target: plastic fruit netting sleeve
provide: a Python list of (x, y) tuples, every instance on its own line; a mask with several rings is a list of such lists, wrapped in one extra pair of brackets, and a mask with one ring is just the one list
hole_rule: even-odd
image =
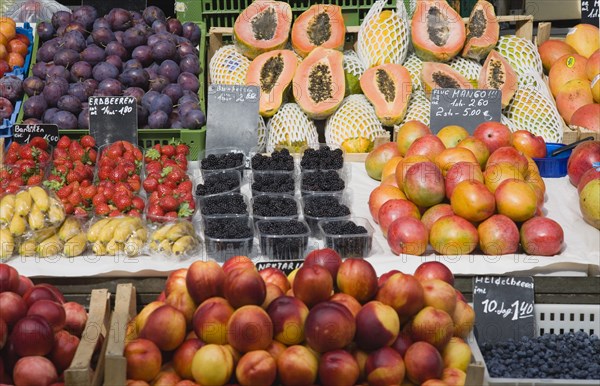
[(0, 14), (5, 17), (9, 17), (18, 22), (23, 22), (36, 23), (51, 19), (53, 14), (59, 11), (64, 11), (71, 12), (71, 10), (67, 7), (54, 0), (2, 0), (0, 3)]

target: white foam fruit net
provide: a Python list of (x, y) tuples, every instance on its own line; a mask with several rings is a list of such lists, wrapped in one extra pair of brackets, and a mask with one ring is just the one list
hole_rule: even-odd
[(360, 137), (367, 138), (373, 142), (377, 136), (387, 134), (376, 115), (375, 110), (364, 95), (360, 94), (351, 95), (344, 99), (342, 103), (335, 113), (328, 118), (325, 127), (325, 135), (326, 143), (331, 146), (340, 146), (345, 140)]
[(259, 121), (257, 131), (258, 138), (257, 145), (257, 151), (260, 152), (264, 152), (266, 147), (267, 135), (267, 128), (263, 117), (259, 115)]
[(416, 8), (416, 6), (417, 0), (404, 0), (404, 5), (409, 19), (411, 19), (413, 15)]
[(542, 62), (536, 46), (530, 40), (512, 35), (501, 36), (498, 42), (496, 49), (510, 64), (515, 71), (520, 75), (525, 75), (533, 71), (541, 75), (543, 72)]
[(563, 134), (563, 121), (554, 104), (554, 103), (533, 87), (523, 87), (518, 89), (509, 105), (504, 112), (509, 121), (508, 126), (512, 131), (521, 130), (526, 130), (536, 135), (542, 136), (546, 142), (552, 142), (561, 143)]
[(351, 50), (345, 50), (344, 53), (343, 67), (345, 72), (349, 73), (358, 78), (365, 72), (365, 68), (355, 51)]
[(250, 64), (250, 60), (237, 51), (234, 45), (225, 45), (216, 51), (209, 64), (209, 74), (211, 83), (215, 84), (238, 85), (244, 85), (246, 82), (246, 75)]
[(411, 53), (407, 58), (404, 63), (404, 67), (406, 67), (409, 72), (411, 78), (413, 91), (422, 89), (421, 78), (421, 74), (423, 66), (423, 62), (415, 53)]
[(456, 56), (448, 63), (451, 67), (463, 76), (476, 88), (482, 67), (480, 63), (474, 60), (468, 59), (458, 56)]
[(398, 127), (409, 121), (414, 120), (421, 122), (428, 126), (430, 122), (430, 102), (425, 95), (424, 91), (420, 90), (415, 90), (411, 95), (408, 106), (406, 114), (403, 121), (399, 125), (395, 126)]
[(387, 4), (387, 0), (377, 0), (370, 9), (360, 27), (357, 38), (357, 53), (366, 68), (368, 68), (385, 63), (392, 63), (401, 64), (405, 61), (409, 46), (410, 28), (409, 20), (405, 6), (403, 1), (397, 1), (396, 9), (392, 11), (391, 16), (386, 18), (381, 17), (383, 9)]
[(307, 144), (318, 143), (318, 135), (316, 127), (313, 121), (309, 119), (297, 104), (293, 103), (285, 103), (269, 121), (267, 127), (268, 138), (267, 143), (267, 152), (271, 152), (275, 150), (278, 145), (286, 145), (290, 146), (296, 143), (305, 143)]

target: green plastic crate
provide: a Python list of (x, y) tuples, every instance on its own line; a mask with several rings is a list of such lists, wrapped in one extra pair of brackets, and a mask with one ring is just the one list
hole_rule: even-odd
[[(190, 148), (189, 160), (197, 160), (200, 153), (205, 148), (206, 127), (197, 130), (183, 129), (138, 129), (138, 144), (144, 148), (149, 148), (156, 144), (166, 144), (172, 140), (178, 140), (188, 145)], [(206, 59), (206, 28), (203, 22), (198, 22), (201, 32), (201, 37), (199, 47), (199, 60), (200, 64), (199, 85), (199, 104), (206, 114), (206, 101), (205, 97), (206, 87), (205, 82), (206, 76), (204, 66)], [(59, 135), (66, 135), (74, 139), (78, 139), (84, 135), (89, 134), (89, 130), (78, 129), (76, 130), (59, 130)], [(27, 76), (32, 76), (32, 70), (33, 66), (37, 61), (37, 52), (40, 44), (38, 35), (36, 34), (34, 41), (30, 68)], [(24, 112), (22, 103), (16, 123), (22, 123)], [(23, 103), (29, 98), (26, 94), (23, 99)]]
[[(208, 31), (212, 27), (232, 27), (238, 15), (253, 2), (250, 0), (181, 0), (176, 2), (176, 10), (178, 19), (182, 21), (203, 21)], [(295, 17), (306, 10), (311, 6), (315, 4), (335, 4), (341, 6), (346, 25), (353, 26), (358, 26), (363, 20), (374, 1), (375, 0), (296, 0), (289, 2)], [(396, 0), (390, 0), (388, 4), (387, 8), (394, 8), (396, 5)]]

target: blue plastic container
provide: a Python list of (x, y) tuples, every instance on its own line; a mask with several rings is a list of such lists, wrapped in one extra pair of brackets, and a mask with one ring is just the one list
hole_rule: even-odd
[(28, 52), (25, 58), (24, 65), (23, 67), (17, 66), (14, 67), (11, 73), (6, 74), (19, 75), (27, 75), (31, 63), (34, 41), (33, 29), (28, 22), (24, 23), (23, 22), (23, 26), (16, 26), (16, 33), (25, 35), (29, 39), (30, 43), (28, 48)]
[(533, 158), (533, 159), (538, 167), (541, 177), (548, 178), (559, 178), (567, 175), (567, 163), (572, 151), (570, 149), (550, 158), (550, 154), (554, 151), (567, 145), (563, 144), (557, 143), (546, 143), (547, 157), (541, 158)]

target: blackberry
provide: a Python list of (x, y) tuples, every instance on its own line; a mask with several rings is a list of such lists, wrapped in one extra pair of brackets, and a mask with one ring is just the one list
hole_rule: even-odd
[(295, 190), (295, 182), (292, 174), (286, 173), (270, 173), (254, 173), (253, 175), (254, 181), (251, 187), (253, 191), (265, 193), (280, 193), (293, 194)]
[(302, 191), (334, 192), (344, 190), (345, 186), (345, 182), (336, 171), (331, 170), (329, 171), (318, 171), (303, 173), (302, 177), (301, 188)]
[(321, 225), (324, 235), (325, 247), (333, 249), (343, 258), (363, 258), (369, 256), (372, 246), (372, 238), (365, 227), (356, 224), (352, 221), (337, 221), (325, 222)]
[(247, 205), (242, 194), (231, 194), (229, 195), (219, 195), (205, 198), (203, 204), (201, 211), (202, 215), (216, 215), (239, 214), (247, 214)]
[(262, 220), (257, 223), (257, 227), (260, 233), (259, 242), (262, 253), (275, 260), (283, 260), (298, 259), (303, 257), (308, 244), (308, 234), (309, 230), (304, 222), (296, 220), (290, 220), (274, 221)]
[(340, 203), (337, 197), (322, 195), (324, 196), (316, 195), (305, 197), (304, 214), (313, 217), (341, 217), (350, 215), (350, 209), (345, 205)]
[(254, 198), (253, 203), (253, 213), (255, 216), (268, 217), (278, 217), (293, 216), (298, 214), (298, 210), (296, 202), (292, 197), (284, 196), (279, 196), (259, 195)]
[(326, 169), (333, 169), (335, 170), (343, 168), (343, 153), (341, 149), (331, 150), (328, 146), (324, 146), (319, 149), (306, 149), (300, 163), (302, 169), (317, 169), (321, 170)]
[(227, 218), (218, 218), (216, 219), (211, 219), (206, 221), (205, 225), (204, 234), (209, 237), (215, 239), (240, 239), (253, 237), (253, 230), (248, 224), (247, 219)]
[(231, 173), (212, 173), (205, 176), (204, 180), (204, 184), (198, 184), (195, 191), (197, 196), (203, 196), (217, 194), (231, 191), (237, 188), (238, 193), (239, 191), (240, 183), (240, 179)]
[(261, 154), (257, 154), (253, 156), (251, 162), (251, 166), (253, 170), (259, 170), (290, 171), (294, 171), (294, 160), (287, 149), (283, 149), (280, 151), (276, 151), (272, 152), (270, 157)]
[(244, 156), (242, 153), (238, 153), (230, 152), (231, 153), (217, 154), (210, 154), (205, 158), (201, 160), (201, 169), (206, 170), (217, 170), (234, 168), (238, 167), (243, 166), (244, 162)]

